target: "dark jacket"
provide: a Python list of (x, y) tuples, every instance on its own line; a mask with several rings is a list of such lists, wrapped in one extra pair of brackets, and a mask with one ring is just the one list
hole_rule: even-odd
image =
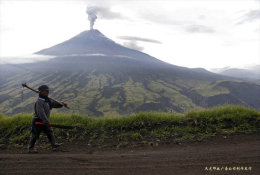
[(52, 108), (61, 108), (62, 106), (62, 105), (49, 99), (48, 97), (43, 98), (39, 96), (38, 100), (36, 102), (34, 107), (34, 111), (33, 120), (45, 123), (50, 123), (49, 119), (50, 113)]

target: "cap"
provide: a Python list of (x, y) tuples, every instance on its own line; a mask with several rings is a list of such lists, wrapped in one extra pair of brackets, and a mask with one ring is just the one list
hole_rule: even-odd
[(43, 91), (44, 90), (49, 91), (49, 87), (46, 85), (41, 85), (38, 89), (39, 91)]

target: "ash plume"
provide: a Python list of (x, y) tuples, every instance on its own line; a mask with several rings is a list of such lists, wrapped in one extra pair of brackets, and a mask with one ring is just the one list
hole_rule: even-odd
[(114, 19), (118, 19), (123, 18), (121, 14), (120, 13), (111, 11), (110, 7), (94, 6), (88, 6), (86, 12), (88, 15), (88, 19), (90, 22), (90, 28), (92, 31), (95, 22), (98, 16), (99, 17), (100, 17), (104, 19), (110, 19), (108, 20)]
[(96, 12), (97, 14), (97, 12), (95, 7), (88, 7), (86, 12), (88, 15), (88, 19), (90, 22), (90, 30), (93, 30), (93, 27), (95, 22), (97, 18)]

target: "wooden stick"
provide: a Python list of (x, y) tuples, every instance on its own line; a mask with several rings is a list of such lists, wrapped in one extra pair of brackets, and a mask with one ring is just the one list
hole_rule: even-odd
[[(50, 124), (49, 126), (58, 128), (67, 129), (72, 129), (76, 127), (72, 126), (62, 125), (54, 124)], [(49, 125), (41, 122), (35, 122), (36, 125), (43, 125), (47, 126)]]
[[(22, 86), (27, 88), (39, 94), (40, 92), (39, 91), (34, 89), (30, 87), (25, 83), (23, 83)], [(61, 105), (67, 108), (68, 109), (69, 109), (68, 105), (67, 107), (63, 105), (64, 104), (50, 97), (48, 97), (48, 98)]]

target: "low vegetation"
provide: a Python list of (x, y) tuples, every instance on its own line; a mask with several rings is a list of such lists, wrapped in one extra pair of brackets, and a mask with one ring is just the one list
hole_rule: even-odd
[[(129, 146), (133, 147), (143, 145), (157, 145), (165, 143), (178, 143), (186, 141), (200, 141), (203, 139), (217, 135), (227, 135), (241, 133), (256, 133), (260, 132), (260, 111), (239, 106), (221, 106), (219, 107), (212, 108), (205, 110), (195, 111), (191, 111), (185, 114), (167, 113), (159, 113), (149, 112), (134, 114), (129, 116), (105, 117), (98, 118), (72, 114), (67, 114), (53, 113), (50, 119), (52, 123), (58, 124), (75, 126), (75, 128), (70, 130), (53, 128), (58, 141), (65, 141), (84, 144), (99, 147), (122, 147)], [(4, 144), (13, 145), (11, 144), (27, 145), (30, 137), (30, 125), (32, 114), (20, 114), (10, 117), (0, 115), (0, 144)]]

